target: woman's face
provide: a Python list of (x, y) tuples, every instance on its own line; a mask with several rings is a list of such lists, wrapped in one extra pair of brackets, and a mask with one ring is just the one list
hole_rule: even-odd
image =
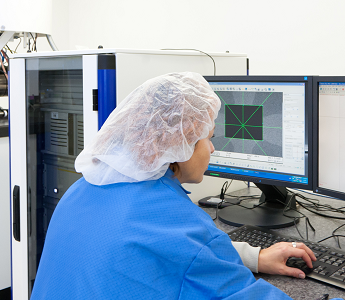
[(194, 152), (192, 156), (188, 161), (184, 162), (178, 162), (179, 169), (175, 175), (180, 182), (181, 183), (200, 183), (203, 179), (203, 173), (207, 170), (210, 159), (210, 155), (215, 151), (214, 147), (210, 139), (213, 135), (214, 129), (210, 131), (210, 132), (208, 137), (204, 139), (200, 140), (196, 143)]

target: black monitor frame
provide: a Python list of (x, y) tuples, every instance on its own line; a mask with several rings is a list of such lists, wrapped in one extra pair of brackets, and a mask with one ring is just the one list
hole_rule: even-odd
[(326, 189), (319, 186), (319, 82), (334, 82), (345, 83), (345, 76), (315, 76), (313, 79), (313, 110), (314, 108), (313, 119), (314, 128), (313, 135), (313, 150), (314, 148), (313, 155), (314, 166), (313, 173), (314, 171), (313, 178), (313, 191), (320, 194), (340, 199), (345, 201), (345, 193), (338, 191)]
[[(221, 177), (243, 181), (249, 181), (255, 183), (259, 183), (300, 189), (313, 190), (313, 182), (312, 178), (313, 174), (313, 153), (312, 149), (313, 143), (313, 103), (312, 99), (313, 83), (313, 76), (205, 76), (203, 77), (209, 82), (283, 82), (302, 82), (306, 83), (305, 93), (306, 97), (306, 103), (305, 110), (307, 123), (306, 130), (307, 128), (307, 133), (308, 157), (307, 159), (308, 163), (308, 184), (303, 184), (299, 183), (278, 181), (276, 180), (264, 178), (255, 178), (248, 176), (242, 176), (225, 173), (210, 171), (206, 170), (205, 175), (213, 176), (209, 173), (219, 173)], [(307, 80), (304, 78), (307, 77)]]
[[(313, 190), (313, 154), (312, 150), (313, 142), (313, 109), (312, 104), (313, 80), (313, 76), (204, 76), (208, 82), (259, 82), (266, 83), (273, 82), (278, 83), (280, 82), (284, 83), (288, 82), (305, 83), (305, 104), (306, 136), (305, 143), (307, 146), (305, 153), (307, 160), (307, 170), (308, 184), (295, 182), (281, 181), (272, 179), (255, 177), (234, 174), (216, 171), (206, 171), (204, 175), (214, 176), (216, 173), (219, 177), (237, 180), (253, 182), (263, 193), (260, 200), (261, 205), (250, 211), (254, 212), (249, 214), (249, 210), (243, 210), (240, 206), (235, 206), (224, 208), (219, 212), (219, 219), (223, 222), (235, 226), (239, 226), (244, 223), (269, 228), (279, 228), (293, 225), (298, 222), (300, 215), (296, 212), (295, 199), (294, 195), (285, 189), (286, 187), (310, 190)], [(251, 215), (246, 220), (255, 222), (249, 223), (245, 221), (232, 221), (231, 219), (236, 215), (241, 216), (237, 219), (245, 218), (247, 214)], [(284, 211), (286, 205), (292, 209), (288, 212)], [(286, 214), (290, 216), (285, 218)], [(231, 216), (226, 213), (230, 212)], [(284, 200), (284, 205), (281, 204)]]

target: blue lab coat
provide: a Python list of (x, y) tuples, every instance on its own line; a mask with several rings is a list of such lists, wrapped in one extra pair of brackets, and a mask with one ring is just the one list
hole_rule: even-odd
[(173, 177), (172, 171), (168, 170), (164, 177), (157, 180), (134, 183), (120, 183), (102, 186), (91, 185), (82, 178), (70, 187), (57, 206), (50, 223), (31, 299), (84, 299), (170, 299), (232, 299), (281, 299), (292, 299), (284, 293), (262, 279), (256, 280), (250, 270), (244, 266), (228, 235), (217, 228), (208, 214), (191, 202), (177, 179)]

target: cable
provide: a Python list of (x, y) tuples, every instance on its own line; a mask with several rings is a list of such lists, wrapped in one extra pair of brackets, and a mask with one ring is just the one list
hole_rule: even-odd
[(31, 35), (33, 40), (32, 51), (36, 51), (37, 52), (36, 42), (37, 40), (37, 32), (35, 36), (35, 38), (31, 32), (30, 31), (30, 35)]
[(38, 36), (36, 32), (35, 37), (35, 50), (37, 53), (37, 38)]
[[(330, 215), (322, 213), (319, 211), (326, 212), (337, 213), (341, 214), (345, 214), (345, 207), (335, 208), (330, 205), (326, 204), (320, 204), (318, 199), (312, 199), (308, 198), (301, 194), (295, 194), (299, 197), (305, 201), (306, 201), (306, 203), (301, 201), (296, 200), (297, 203), (307, 210), (313, 213), (326, 218), (345, 220), (345, 217)], [(335, 229), (333, 230), (332, 235), (323, 239), (318, 242), (320, 242), (324, 241), (330, 238), (335, 238), (337, 242), (339, 248), (341, 249), (340, 241), (339, 237), (345, 237), (344, 235), (339, 235), (335, 234), (335, 232), (344, 226), (345, 226), (345, 224), (342, 224)], [(327, 198), (331, 198), (332, 197), (322, 196)]]
[(8, 81), (8, 76), (4, 65), (2, 60), (2, 56), (0, 52), (0, 61), (2, 69), (7, 81)]
[[(316, 231), (314, 227), (312, 226), (308, 217), (304, 214), (296, 209), (291, 207), (291, 202), (293, 198), (291, 196), (289, 202), (285, 204), (285, 203), (277, 199), (276, 200), (285, 206), (283, 210), (283, 215), (286, 217), (295, 219), (294, 220), (294, 225), (298, 233), (302, 239), (307, 239), (308, 241), (308, 224), (314, 233)], [(299, 230), (297, 226), (296, 220), (299, 219), (303, 219), (301, 218), (305, 218), (306, 226), (306, 238), (303, 237)], [(300, 214), (302, 216), (298, 217), (292, 217), (288, 215), (284, 214), (289, 210), (292, 210)], [(293, 195), (296, 196), (296, 194)]]
[(224, 196), (226, 192), (232, 183), (233, 180), (231, 180), (229, 184), (228, 181), (225, 181), (221, 189), (220, 197), (221, 201), (217, 204), (216, 209), (216, 217), (212, 220), (216, 220), (218, 217), (218, 210), (220, 207), (224, 202)]
[(224, 194), (227, 196), (232, 197), (239, 199), (243, 197), (243, 198), (247, 198), (245, 199), (241, 199), (244, 200), (248, 200), (246, 199), (250, 200), (249, 199), (251, 200), (260, 199), (260, 195), (244, 195), (240, 196), (228, 194)]
[(5, 51), (3, 50), (1, 50), (2, 55), (5, 59), (8, 65), (9, 62), (9, 59)]
[(333, 237), (345, 237), (345, 235), (333, 235), (329, 236), (323, 239), (318, 241), (317, 243), (323, 242), (324, 241)]
[(197, 49), (176, 49), (170, 48), (166, 48), (164, 49), (160, 49), (163, 50), (178, 51), (197, 51), (206, 55), (211, 58), (212, 62), (213, 60), (214, 70), (214, 75), (216, 75), (216, 66), (215, 61), (212, 56), (207, 53)]
[[(259, 203), (259, 204), (252, 207), (247, 207), (240, 204), (242, 201), (246, 200), (250, 200), (254, 199), (252, 198), (249, 196), (232, 196), (234, 197), (238, 197), (236, 198), (241, 200), (240, 201), (240, 203), (232, 203), (225, 200), (220, 201), (217, 205), (216, 208), (216, 216), (213, 220), (219, 219), (218, 218), (218, 209), (220, 209), (222, 204), (225, 203), (229, 204), (230, 206), (235, 205), (248, 209), (253, 209), (265, 203), (266, 202)], [(239, 199), (242, 197), (246, 197), (243, 199)], [(257, 198), (253, 198), (255, 199)]]
[(14, 51), (16, 54), (17, 49), (19, 46), (22, 40), (20, 36), (19, 38), (20, 40)]
[(303, 195), (298, 193), (299, 194), (294, 194), (303, 200), (307, 201), (306, 202), (298, 201), (296, 198), (296, 202), (304, 208), (309, 211), (318, 215), (328, 218), (338, 219), (345, 220), (345, 217), (341, 217), (329, 215), (321, 213), (320, 212), (320, 211), (324, 212), (331, 212), (336, 213), (345, 214), (345, 207), (335, 208), (330, 205), (326, 204), (320, 204), (319, 201), (320, 200), (308, 198)]
[(224, 200), (224, 196), (226, 192), (232, 183), (233, 182), (233, 178), (230, 182), (229, 184), (228, 181), (225, 181), (221, 189), (220, 198), (222, 200)]
[[(345, 217), (332, 216), (321, 213), (317, 211), (311, 209), (304, 203), (300, 201), (297, 201), (297, 203), (307, 210), (313, 213), (323, 217), (335, 219), (345, 220)], [(344, 214), (344, 211), (339, 210), (339, 212), (337, 209), (330, 207), (330, 209), (324, 211), (328, 211), (340, 213)], [(323, 206), (322, 204), (321, 207)]]
[(58, 51), (58, 49), (55, 44), (51, 36), (52, 35), (47, 34), (46, 36), (47, 40), (53, 51)]
[[(343, 224), (337, 227), (337, 228), (333, 230), (332, 235), (333, 237), (337, 236), (335, 234), (335, 232), (341, 228), (341, 227), (345, 226), (345, 224)], [(339, 237), (338, 235), (336, 239), (337, 240), (338, 246), (340, 249), (341, 249)]]
[(343, 224), (337, 227), (337, 228), (333, 230), (332, 235), (329, 236), (323, 239), (318, 241), (318, 243), (322, 242), (331, 238), (335, 238), (337, 242), (339, 249), (341, 249), (340, 242), (339, 236), (340, 237), (345, 237), (345, 235), (336, 234), (334, 233), (342, 227), (345, 226), (345, 224)]
[(7, 44), (6, 47), (11, 53), (12, 55), (14, 53), (9, 47)]

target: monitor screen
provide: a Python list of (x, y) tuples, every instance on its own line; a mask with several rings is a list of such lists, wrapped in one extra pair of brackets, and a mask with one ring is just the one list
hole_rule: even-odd
[(314, 183), (314, 191), (323, 194), (345, 200), (345, 176), (342, 175), (345, 168), (345, 140), (343, 131), (345, 127), (345, 77), (340, 77), (314, 77), (314, 106), (317, 113), (315, 115), (315, 122), (317, 130), (315, 133), (314, 143), (316, 151), (314, 153), (318, 168), (315, 169)]
[(205, 76), (208, 82), (221, 101), (221, 106), (218, 116), (215, 121), (215, 132), (212, 140), (215, 150), (211, 157), (206, 175), (253, 182), (263, 190), (273, 186), (278, 193), (286, 193), (285, 187), (312, 189), (312, 156), (311, 152), (312, 138), (312, 77), (298, 76)]
[(215, 150), (211, 157), (207, 175), (220, 176), (249, 181), (285, 186), (311, 189), (312, 185), (310, 178), (311, 157), (308, 151), (311, 136), (308, 121), (308, 109), (311, 109), (311, 97), (307, 91), (309, 80), (304, 77), (253, 77), (249, 76), (229, 77), (216, 77), (205, 77), (221, 101), (221, 108), (215, 121), (216, 125), (214, 136), (212, 140)]

